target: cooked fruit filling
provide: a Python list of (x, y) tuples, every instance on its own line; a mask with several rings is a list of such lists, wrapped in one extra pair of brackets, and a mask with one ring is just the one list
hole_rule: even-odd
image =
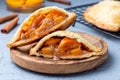
[(23, 39), (21, 40), (25, 39), (29, 39), (27, 38), (33, 39), (37, 37), (39, 37), (40, 39), (40, 37), (45, 35), (45, 33), (49, 31), (53, 26), (57, 25), (63, 21), (68, 17), (66, 13), (65, 15), (64, 13), (59, 11), (55, 9), (51, 9), (51, 10), (42, 11), (37, 14), (36, 15), (31, 17), (27, 22), (28, 23), (24, 23), (22, 27), (21, 35), (20, 36), (20, 40)]
[(54, 60), (59, 60), (61, 56), (62, 57), (69, 57), (67, 56), (71, 57), (75, 56), (79, 56), (83, 54), (83, 50), (90, 51), (85, 47), (84, 46), (82, 43), (77, 42), (77, 40), (76, 39), (72, 39), (67, 37), (60, 38), (56, 37), (53, 37), (51, 38), (44, 43), (42, 47), (39, 51), (39, 53), (47, 57), (48, 56), (52, 56)]

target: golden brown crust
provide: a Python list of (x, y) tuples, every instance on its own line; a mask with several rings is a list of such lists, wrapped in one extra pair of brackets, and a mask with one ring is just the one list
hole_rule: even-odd
[[(119, 25), (120, 21), (118, 20), (119, 21), (114, 20), (118, 17), (116, 16), (120, 17), (119, 12), (120, 6), (120, 2), (118, 1), (103, 1), (101, 2), (96, 4), (92, 6), (85, 10), (84, 15), (83, 13), (83, 18), (84, 16), (85, 20), (93, 24), (102, 29), (113, 32), (118, 32), (120, 29), (120, 23)], [(114, 7), (116, 6), (116, 3), (118, 7)]]

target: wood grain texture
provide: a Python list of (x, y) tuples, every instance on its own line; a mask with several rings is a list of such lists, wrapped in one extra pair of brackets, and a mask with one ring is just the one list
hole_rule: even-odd
[[(108, 56), (107, 51), (108, 50), (107, 47), (107, 43), (103, 40), (97, 37), (90, 37), (93, 38), (100, 39), (101, 43), (102, 43), (103, 47), (102, 51), (103, 55), (96, 56), (92, 56), (92, 57), (80, 60), (56, 60), (56, 61), (52, 59), (48, 59), (40, 57), (32, 56), (31, 56), (26, 53), (24, 53), (18, 50), (12, 48), (10, 49), (11, 55), (11, 59), (12, 57), (13, 62), (22, 67), (26, 69), (31, 70), (37, 72), (45, 73), (54, 74), (67, 74), (81, 72), (92, 69), (98, 66), (106, 60)], [(87, 36), (89, 35), (87, 34), (86, 34)]]

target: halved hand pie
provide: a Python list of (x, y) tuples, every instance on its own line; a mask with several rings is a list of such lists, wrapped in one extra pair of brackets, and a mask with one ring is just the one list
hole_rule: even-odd
[[(102, 45), (100, 41), (96, 42), (98, 43), (92, 44), (91, 41), (92, 43), (91, 39), (89, 42), (89, 36), (87, 39), (83, 37), (78, 33), (66, 31), (57, 31), (55, 32), (54, 32), (42, 38), (36, 45), (36, 46), (31, 49), (30, 50), (30, 55), (42, 56), (48, 58), (53, 58), (54, 60), (65, 59), (81, 59), (89, 57), (96, 55), (102, 55), (101, 50), (102, 52)], [(93, 40), (95, 41), (94, 38)]]
[(12, 39), (7, 45), (8, 47), (12, 47), (28, 44), (37, 40), (52, 32), (57, 30), (61, 30), (65, 29), (75, 22), (76, 16), (76, 14), (72, 12), (68, 12), (63, 9), (61, 9), (57, 7), (45, 7), (47, 8), (42, 8), (36, 11), (32, 14), (22, 23), (20, 27), (17, 31)]

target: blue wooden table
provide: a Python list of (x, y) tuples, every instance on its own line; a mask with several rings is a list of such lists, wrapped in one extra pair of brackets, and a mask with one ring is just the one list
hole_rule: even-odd
[[(6, 43), (11, 39), (14, 34), (16, 30), (26, 17), (28, 17), (29, 14), (27, 13), (18, 13), (20, 19), (18, 23), (18, 26), (12, 30), (9, 34), (6, 34), (0, 33), (0, 80), (120, 80), (120, 39), (113, 37), (109, 35), (103, 33), (99, 31), (93, 30), (93, 29), (79, 23), (76, 23), (75, 27), (71, 27), (67, 29), (70, 30), (71, 30), (84, 32), (98, 36), (104, 39), (108, 44), (109, 50), (108, 52), (109, 56), (107, 60), (100, 66), (96, 68), (89, 71), (84, 72), (75, 74), (63, 75), (52, 75), (40, 73), (33, 72), (28, 70), (26, 70), (18, 66), (13, 63), (10, 57), (10, 53), (8, 48), (6, 47)], [(57, 6), (63, 8), (68, 8), (74, 6), (86, 4), (95, 2), (100, 0), (71, 0), (72, 4), (71, 6), (61, 4), (57, 3), (54, 3), (45, 1), (44, 6)], [(0, 0), (0, 16), (4, 16), (9, 14), (13, 12), (7, 10), (6, 7), (4, 0)], [(7, 22), (3, 24), (0, 24), (0, 29), (7, 24)]]

